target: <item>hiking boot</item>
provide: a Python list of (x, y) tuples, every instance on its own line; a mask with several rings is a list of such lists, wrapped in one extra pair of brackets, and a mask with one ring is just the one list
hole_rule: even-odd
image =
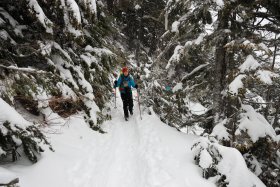
[(129, 115), (125, 116), (125, 120), (128, 121), (128, 116)]

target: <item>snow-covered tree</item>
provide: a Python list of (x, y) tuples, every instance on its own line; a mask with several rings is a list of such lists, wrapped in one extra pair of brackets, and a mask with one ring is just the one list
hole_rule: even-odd
[[(273, 88), (277, 89), (279, 67), (274, 65), (279, 59), (275, 43), (278, 39), (279, 28), (273, 26), (279, 23), (279, 19), (273, 16), (276, 10), (265, 2), (248, 3), (243, 1), (171, 1), (167, 2), (165, 21), (167, 32), (163, 34), (160, 53), (154, 63), (152, 73), (154, 88), (152, 92), (161, 96), (153, 101), (162, 100), (160, 104), (154, 105), (154, 110), (162, 116), (164, 121), (171, 122), (171, 126), (182, 126), (190, 124), (200, 124), (205, 128), (206, 132), (218, 138), (224, 145), (236, 147), (243, 153), (248, 153), (263, 163), (262, 168), (272, 167), (271, 172), (275, 172), (276, 167), (265, 162), (266, 156), (255, 150), (264, 150), (267, 145), (274, 147), (270, 151), (272, 159), (279, 166), (276, 146), (277, 140), (275, 131), (269, 122), (278, 122), (278, 111), (273, 103), (278, 103), (277, 95), (273, 100)], [(187, 101), (202, 103), (209, 111), (202, 115), (197, 116), (193, 114)], [(273, 178), (270, 182), (266, 181), (267, 184), (277, 185), (277, 178)], [(263, 172), (260, 177), (264, 182), (267, 172)], [(166, 92), (166, 84), (171, 88), (172, 92)], [(185, 110), (180, 110), (183, 104)]]
[[(0, 78), (1, 85), (0, 96), (14, 108), (19, 105), (34, 115), (41, 116), (43, 124), (52, 124), (59, 116), (68, 117), (80, 111), (84, 111), (84, 118), (93, 129), (103, 132), (100, 127), (102, 122), (110, 118), (106, 104), (111, 98), (112, 70), (118, 63), (117, 59), (121, 61), (123, 52), (114, 42), (111, 35), (121, 37), (118, 31), (113, 29), (112, 24), (105, 15), (107, 11), (102, 1), (90, 0), (55, 0), (51, 1), (37, 0), (27, 0), (19, 1), (5, 0), (0, 3)], [(30, 150), (41, 151), (36, 138), (44, 140), (44, 136), (40, 132), (37, 125), (23, 128), (5, 119), (2, 123), (8, 131), (0, 136), (6, 142), (0, 145), (4, 150), (16, 145), (12, 145), (13, 139), (6, 137), (22, 133), (22, 142), (24, 147), (31, 146)], [(34, 153), (25, 148), (27, 153), (32, 154)], [(36, 157), (31, 159), (36, 162)]]

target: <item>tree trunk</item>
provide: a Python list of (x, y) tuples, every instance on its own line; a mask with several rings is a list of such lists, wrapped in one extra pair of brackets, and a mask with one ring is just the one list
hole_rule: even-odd
[[(268, 103), (265, 109), (264, 114), (265, 118), (268, 119), (269, 111), (269, 109), (271, 105), (269, 102), (271, 102), (272, 99), (271, 94), (271, 90), (273, 90), (273, 85), (269, 85), (267, 89), (266, 96), (266, 102), (268, 102)], [(275, 33), (275, 41), (274, 48), (273, 59), (271, 67), (272, 72), (274, 69), (275, 63), (277, 52), (277, 36)]]
[(224, 30), (228, 28), (228, 20), (227, 20), (229, 12), (228, 13), (227, 9), (224, 9), (219, 11), (218, 16), (218, 34), (216, 42), (215, 61), (214, 70), (213, 75), (215, 79), (214, 81), (213, 100), (213, 112), (214, 116), (213, 127), (224, 117), (225, 117), (225, 108), (226, 104), (225, 101), (225, 97), (222, 93), (226, 86), (226, 81), (227, 59), (227, 53), (225, 47), (227, 43), (227, 36), (225, 32), (224, 34)]
[(114, 2), (114, 0), (107, 0), (107, 7), (109, 12), (112, 13), (113, 13), (114, 7), (113, 8), (114, 4), (113, 6)]

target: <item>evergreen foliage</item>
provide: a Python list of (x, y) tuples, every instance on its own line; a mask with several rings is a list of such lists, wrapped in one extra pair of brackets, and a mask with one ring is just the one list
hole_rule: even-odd
[[(276, 94), (279, 90), (279, 50), (277, 46), (279, 41), (279, 18), (276, 8), (280, 4), (275, 1), (257, 1), (253, 2), (241, 1), (230, 1), (194, 0), (182, 1), (168, 0), (165, 7), (160, 7), (162, 16), (158, 20), (166, 27), (167, 31), (160, 30), (156, 42), (157, 50), (151, 53), (152, 60), (146, 60), (144, 56), (137, 58), (139, 64), (138, 73), (142, 74), (141, 78), (142, 84), (145, 90), (144, 101), (148, 106), (152, 106), (154, 111), (160, 116), (161, 120), (171, 126), (182, 130), (194, 128), (198, 125), (204, 129), (204, 134), (216, 137), (223, 145), (237, 148), (243, 155), (249, 167), (254, 171), (257, 164), (261, 169), (260, 178), (269, 186), (278, 185), (279, 179), (274, 174), (280, 166), (279, 159), (279, 134), (279, 98)], [(193, 111), (191, 103), (199, 103), (208, 109), (201, 113)], [(267, 157), (257, 150), (265, 150), (266, 146), (270, 147), (271, 162), (267, 162)], [(140, 54), (145, 54), (145, 49), (141, 49)], [(252, 167), (251, 158), (256, 158)], [(146, 42), (142, 41), (140, 45), (144, 46)], [(154, 16), (149, 11), (149, 16)]]
[[(47, 121), (47, 111), (52, 111), (65, 118), (81, 110), (85, 113), (84, 118), (95, 131), (103, 132), (100, 126), (104, 120), (110, 119), (106, 105), (109, 99), (112, 82), (112, 71), (119, 64), (131, 65), (133, 73), (141, 90), (141, 98), (147, 109), (151, 107), (165, 123), (180, 130), (200, 128), (204, 130), (203, 135), (216, 138), (215, 142), (207, 140), (196, 143), (193, 148), (196, 162), (203, 170), (205, 178), (214, 177), (219, 186), (229, 186), (229, 176), (221, 171), (218, 165), (223, 161), (221, 144), (233, 148), (237, 160), (242, 154), (249, 168), (268, 186), (279, 186), (280, 155), (279, 150), (280, 119), (280, 105), (279, 90), (280, 86), (279, 61), (280, 20), (279, 16), (280, 4), (274, 0), (259, 1), (187, 0), (156, 0), (134, 1), (122, 0), (118, 1), (54, 0), (50, 1), (38, 0), (27, 0), (19, 1), (5, 0), (0, 2), (0, 69), (1, 95), (9, 104), (14, 105), (18, 101), (27, 110), (35, 115), (43, 115)], [(21, 140), (25, 153), (33, 163), (37, 160), (36, 154), (41, 150), (37, 139), (47, 142), (36, 126), (25, 129), (13, 129), (9, 127), (10, 121), (5, 121), (2, 125), (9, 130), (6, 136), (0, 133), (1, 147), (5, 153), (11, 151), (15, 160), (17, 145), (14, 136)], [(194, 104), (203, 105), (204, 111), (194, 111)], [(201, 159), (211, 160), (211, 164), (202, 163)], [(127, 41), (125, 45), (120, 41)], [(127, 49), (121, 49), (124, 45)]]
[[(278, 103), (278, 97), (271, 98), (272, 92), (277, 90), (279, 66), (275, 66), (278, 50), (275, 44), (279, 39), (279, 29), (273, 25), (279, 25), (279, 20), (273, 16), (274, 9), (266, 2), (259, 2), (249, 3), (242, 1), (225, 1), (221, 4), (216, 1), (193, 1), (168, 1), (167, 6), (171, 29), (164, 35), (169, 43), (163, 48), (163, 52), (158, 58), (156, 66), (167, 69), (158, 77), (169, 73), (169, 85), (183, 84), (183, 98), (198, 101), (209, 109), (209, 113), (199, 116), (191, 115), (187, 120), (202, 118), (199, 123), (204, 127), (205, 131), (216, 137), (223, 145), (235, 147), (244, 154), (248, 154), (257, 159), (261, 166), (262, 172), (259, 176), (268, 186), (277, 186), (279, 180), (272, 177), (279, 166), (279, 158), (278, 151), (272, 148), (270, 154), (274, 166), (270, 165), (266, 156), (255, 150), (265, 150), (265, 147), (277, 147), (278, 142), (274, 131), (270, 124), (279, 127), (278, 112), (272, 103)], [(252, 136), (262, 125), (266, 126), (257, 137)], [(181, 120), (173, 120), (173, 126), (182, 126)], [(166, 84), (166, 79), (159, 79), (160, 84)], [(182, 114), (186, 115), (191, 113), (186, 110)], [(172, 119), (178, 119), (177, 115), (173, 115)], [(167, 101), (172, 101), (173, 97), (169, 97)], [(168, 52), (174, 50), (173, 54)], [(156, 111), (161, 113), (161, 109)], [(265, 135), (267, 131), (271, 132)]]
[[(72, 0), (54, 0), (50, 1), (36, 0), (28, 0), (18, 1), (6, 0), (0, 2), (0, 67), (1, 97), (12, 106), (21, 105), (29, 112), (37, 116), (43, 116), (44, 123), (49, 124), (53, 123), (50, 115), (57, 114), (63, 117), (68, 117), (80, 111), (84, 111), (84, 118), (95, 131), (104, 132), (100, 126), (104, 120), (111, 119), (106, 104), (111, 98), (112, 72), (123, 53), (115, 44), (112, 37), (121, 37), (118, 31), (114, 28), (106, 15), (107, 11), (102, 1)], [(11, 137), (16, 136), (21, 140), (23, 149), (28, 158), (33, 162), (37, 161), (36, 155), (41, 149), (36, 138), (48, 144), (40, 130), (35, 125), (26, 129), (19, 128), (15, 131), (9, 127), (9, 120), (5, 123), (8, 130), (7, 135), (1, 134), (1, 146), (5, 152), (11, 151), (15, 161), (17, 146)]]
[[(20, 155), (20, 151), (18, 150), (21, 146), (22, 148), (24, 153), (29, 160), (34, 163), (38, 161), (37, 155), (45, 150), (39, 145), (41, 142), (45, 144), (50, 145), (45, 136), (41, 133), (39, 129), (34, 126), (30, 126), (24, 129), (19, 126), (15, 125), (17, 124), (11, 125), (9, 121), (5, 121), (2, 125), (0, 133), (0, 140), (1, 158), (4, 160), (11, 159), (8, 161), (16, 161)], [(52, 150), (51, 146), (48, 147)]]

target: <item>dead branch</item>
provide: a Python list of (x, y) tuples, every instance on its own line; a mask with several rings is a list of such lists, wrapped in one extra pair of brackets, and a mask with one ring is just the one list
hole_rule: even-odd
[(5, 183), (0, 183), (0, 186), (9, 186), (14, 185), (18, 183), (19, 183), (19, 178), (16, 178), (14, 179), (8, 183), (4, 184)]
[(52, 74), (52, 73), (40, 70), (37, 70), (29, 68), (19, 68), (15, 66), (8, 66), (0, 65), (0, 68), (4, 68), (5, 69), (19, 71), (27, 73), (31, 73), (44, 74)]

